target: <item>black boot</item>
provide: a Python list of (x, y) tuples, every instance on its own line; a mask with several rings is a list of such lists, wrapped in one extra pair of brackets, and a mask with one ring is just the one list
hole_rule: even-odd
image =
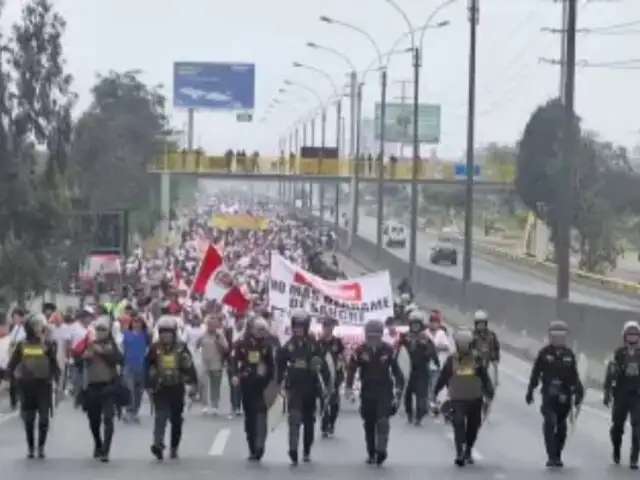
[(462, 445), (458, 445), (457, 447), (456, 445), (456, 457), (454, 461), (455, 465), (459, 467), (464, 467), (466, 463), (465, 455), (464, 453), (464, 449)]
[(630, 459), (629, 466), (631, 469), (636, 470), (638, 469), (639, 451), (639, 450), (638, 446), (632, 444), (630, 455)]
[(374, 465), (376, 462), (376, 456), (374, 451), (368, 451), (368, 454), (367, 458), (366, 463), (370, 465)]
[(290, 459), (291, 465), (293, 466), (297, 466), (298, 464), (298, 451), (294, 450), (289, 450), (288, 454)]
[(465, 450), (464, 457), (465, 463), (469, 465), (473, 465), (475, 462), (474, 457), (473, 459), (472, 449), (467, 447)]
[(381, 466), (383, 465), (386, 460), (388, 455), (386, 451), (378, 451), (377, 453), (376, 451), (376, 455), (375, 462), (376, 460), (376, 465)]
[(31, 421), (25, 421), (24, 424), (27, 446), (27, 458), (31, 459), (35, 457), (35, 422)]
[(256, 461), (261, 461), (262, 457), (263, 458), (265, 451), (264, 453), (264, 448), (256, 448), (255, 451), (254, 455)]
[(45, 447), (48, 434), (49, 425), (45, 422), (38, 423), (38, 458), (43, 459), (46, 457), (45, 451)]
[(164, 447), (159, 445), (158, 445), (153, 444), (150, 448), (151, 453), (155, 456), (158, 461), (162, 461), (164, 458)]
[(619, 445), (613, 445), (612, 454), (612, 460), (615, 465), (619, 465), (621, 461), (621, 445), (617, 444)]

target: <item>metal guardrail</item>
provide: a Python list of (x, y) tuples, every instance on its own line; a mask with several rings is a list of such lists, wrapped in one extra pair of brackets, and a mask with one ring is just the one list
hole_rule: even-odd
[[(230, 174), (253, 175), (257, 177), (261, 175), (347, 177), (353, 176), (357, 167), (359, 177), (363, 179), (378, 179), (381, 165), (377, 162), (357, 161), (350, 159), (285, 159), (276, 157), (262, 158), (213, 156), (175, 153), (156, 158), (148, 169), (151, 173), (214, 174)], [(421, 180), (446, 181), (463, 181), (464, 177), (457, 176), (455, 164), (439, 161), (426, 160), (421, 163), (417, 178)], [(503, 183), (507, 185), (513, 184), (516, 169), (511, 165), (485, 166), (476, 178), (477, 182)], [(413, 174), (412, 161), (401, 160), (394, 164), (386, 163), (382, 165), (382, 179), (389, 180), (410, 181)]]

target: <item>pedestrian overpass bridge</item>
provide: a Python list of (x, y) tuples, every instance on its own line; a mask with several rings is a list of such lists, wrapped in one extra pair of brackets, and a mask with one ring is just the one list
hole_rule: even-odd
[[(169, 154), (156, 158), (148, 168), (149, 173), (166, 174), (204, 178), (244, 181), (257, 180), (261, 181), (327, 183), (349, 183), (356, 174), (359, 182), (375, 182), (408, 183), (412, 181), (413, 172), (412, 161), (403, 159), (395, 163), (386, 162), (382, 165), (375, 161), (370, 162), (336, 158), (312, 158), (276, 157), (268, 158), (244, 156), (211, 156), (196, 152), (191, 153), (179, 152)], [(432, 160), (421, 160), (416, 181), (421, 184), (445, 185), (463, 184), (466, 178), (464, 165)], [(477, 187), (486, 190), (508, 190), (513, 188), (515, 170), (513, 165), (483, 166), (476, 170), (475, 181)]]

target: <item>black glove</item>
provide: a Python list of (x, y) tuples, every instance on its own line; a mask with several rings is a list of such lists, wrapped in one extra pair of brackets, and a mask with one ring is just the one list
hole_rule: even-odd
[(576, 407), (581, 405), (584, 399), (584, 394), (582, 393), (578, 394), (575, 394), (574, 397), (574, 404)]
[(532, 404), (534, 400), (533, 396), (533, 392), (530, 390), (528, 390), (525, 397), (525, 403), (526, 401), (527, 405), (531, 405)]
[(603, 400), (603, 405), (608, 408), (610, 406), (611, 400), (611, 396), (609, 393), (605, 393)]

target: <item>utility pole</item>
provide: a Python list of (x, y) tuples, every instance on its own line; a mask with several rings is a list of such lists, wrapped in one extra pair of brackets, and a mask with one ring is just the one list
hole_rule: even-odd
[(576, 50), (577, 8), (577, 0), (566, 0), (567, 6), (565, 73), (564, 94), (563, 99), (565, 118), (562, 151), (563, 156), (561, 176), (561, 190), (563, 198), (559, 205), (559, 213), (557, 239), (556, 245), (557, 251), (556, 257), (557, 261), (557, 298), (559, 302), (569, 301), (570, 285), (570, 263), (571, 241), (571, 230), (573, 214), (573, 207), (572, 203), (574, 186), (573, 175), (573, 170), (575, 143), (575, 133), (576, 129), (574, 107), (575, 79)]
[[(412, 85), (413, 81), (408, 79), (392, 82), (395, 84), (399, 84), (401, 88), (400, 96), (396, 96), (392, 99), (399, 101), (403, 107), (403, 111), (409, 99), (408, 92), (409, 87)], [(404, 156), (404, 148), (406, 144), (405, 142), (399, 142), (399, 148), (398, 157), (401, 158)], [(407, 138), (409, 134), (408, 129), (407, 130), (408, 125), (404, 125), (403, 138)]]
[(475, 160), (474, 152), (475, 142), (476, 77), (477, 31), (479, 20), (479, 0), (469, 0), (468, 5), (469, 37), (468, 76), (467, 134), (466, 143), (466, 163), (464, 241), (463, 264), (463, 280), (465, 284), (472, 281), (472, 268), (473, 228), (474, 204)]

